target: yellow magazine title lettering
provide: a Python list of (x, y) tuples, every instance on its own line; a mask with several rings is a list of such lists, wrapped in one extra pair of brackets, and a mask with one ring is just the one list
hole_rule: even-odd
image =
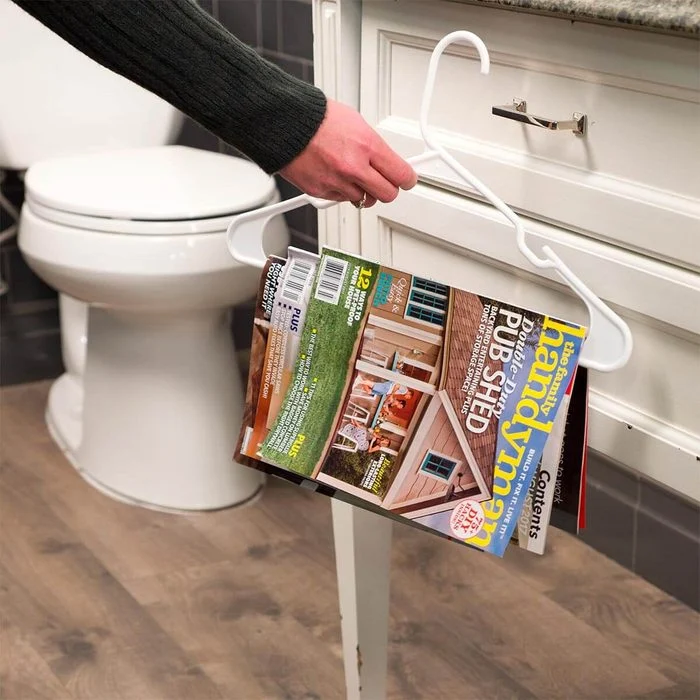
[(465, 542), (481, 548), (487, 547), (508, 505), (508, 499), (517, 475), (524, 468), (531, 456), (524, 453), (534, 430), (550, 434), (555, 417), (548, 417), (552, 407), (556, 405), (558, 389), (568, 372), (567, 363), (575, 345), (568, 338), (581, 338), (585, 333), (585, 328), (569, 325), (545, 316), (534, 359), (511, 421), (506, 419), (500, 426), (500, 433), (506, 444), (498, 453), (494, 473), (493, 495), (492, 500), (483, 504), (485, 519), (482, 529), (476, 536), (469, 538)]

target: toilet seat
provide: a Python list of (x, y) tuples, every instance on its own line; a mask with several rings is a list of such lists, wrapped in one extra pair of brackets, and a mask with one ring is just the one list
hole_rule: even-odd
[(268, 204), (276, 195), (275, 180), (251, 162), (235, 157), (182, 146), (164, 146), (153, 148), (128, 149), (43, 161), (30, 168), (25, 178), (26, 201), (35, 213), (43, 219), (69, 227), (100, 232), (136, 235), (171, 235), (217, 232), (225, 230), (231, 216)]
[[(179, 220), (165, 220), (161, 221), (88, 216), (46, 206), (36, 201), (29, 193), (25, 198), (25, 204), (29, 206), (36, 215), (47, 221), (72, 228), (101, 233), (152, 236), (174, 236), (190, 234), (220, 233), (226, 230), (232, 216), (241, 213), (247, 209), (233, 209), (225, 215), (211, 218), (199, 218)], [(263, 206), (274, 202), (276, 193), (273, 189), (270, 199), (264, 201), (258, 206)]]

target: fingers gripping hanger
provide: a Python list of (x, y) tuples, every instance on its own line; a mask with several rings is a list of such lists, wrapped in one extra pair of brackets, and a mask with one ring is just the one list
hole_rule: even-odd
[[(590, 318), (588, 336), (583, 346), (579, 360), (581, 365), (600, 371), (612, 371), (625, 365), (630, 357), (633, 343), (631, 333), (626, 323), (587, 287), (548, 245), (541, 246), (542, 258), (527, 246), (524, 227), (518, 215), (483, 183), (444, 149), (430, 133), (427, 124), (430, 105), (440, 56), (449, 45), (458, 41), (474, 45), (478, 53), (482, 75), (490, 71), (490, 61), (486, 45), (477, 35), (467, 31), (456, 31), (447, 35), (436, 45), (430, 60), (420, 111), (420, 131), (427, 148), (424, 153), (407, 159), (410, 164), (417, 165), (439, 158), (464, 181), (481, 194), (513, 225), (519, 250), (533, 266), (540, 268), (552, 268), (586, 305)], [(274, 217), (310, 203), (319, 210), (339, 203), (302, 194), (296, 197), (233, 217), (228, 227), (227, 241), (230, 252), (237, 261), (260, 268), (264, 266), (267, 257), (263, 247), (263, 233), (268, 222)]]

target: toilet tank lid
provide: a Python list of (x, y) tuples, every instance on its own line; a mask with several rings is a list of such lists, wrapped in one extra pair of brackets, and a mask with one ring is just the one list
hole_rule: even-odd
[(25, 178), (26, 194), (44, 206), (66, 212), (97, 217), (157, 221), (209, 218), (242, 212), (261, 206), (268, 202), (275, 192), (275, 180), (256, 165), (241, 158), (182, 146), (161, 146), (150, 148), (127, 149), (46, 160), (30, 167)]

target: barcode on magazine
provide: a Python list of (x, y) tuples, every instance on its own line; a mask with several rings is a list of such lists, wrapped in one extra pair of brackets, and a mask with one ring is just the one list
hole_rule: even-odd
[(295, 259), (285, 280), (282, 292), (282, 297), (294, 303), (299, 303), (302, 297), (305, 288), (314, 269), (314, 265), (308, 261)]
[(315, 298), (330, 304), (337, 305), (339, 300), (343, 284), (346, 276), (348, 265), (347, 261), (331, 256), (324, 257), (322, 266), (319, 275), (317, 288), (315, 294)]

